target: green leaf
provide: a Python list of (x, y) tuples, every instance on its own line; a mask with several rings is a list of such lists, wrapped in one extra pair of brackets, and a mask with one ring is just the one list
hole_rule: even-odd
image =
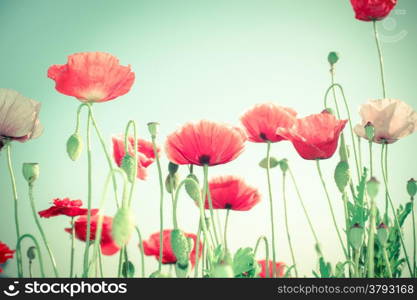
[(133, 278), (135, 274), (135, 268), (132, 262), (128, 261), (124, 261), (122, 267), (122, 274), (124, 278)]
[(257, 264), (252, 248), (248, 247), (246, 248), (239, 248), (235, 254), (233, 258), (233, 268), (235, 275), (235, 276), (240, 274), (249, 272), (255, 268)]
[(320, 257), (319, 263), (320, 275), (321, 273), (321, 278), (330, 278), (331, 276), (331, 267), (330, 263), (326, 263), (322, 257)]
[[(275, 158), (270, 156), (269, 163), (270, 168), (274, 168), (278, 166), (279, 165), (279, 161)], [(267, 169), (268, 165), (268, 161), (266, 157), (259, 162), (259, 166), (262, 168)]]

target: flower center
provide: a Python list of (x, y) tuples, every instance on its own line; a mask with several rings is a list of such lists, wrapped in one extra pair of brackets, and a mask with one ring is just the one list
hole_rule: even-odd
[(228, 203), (225, 205), (225, 209), (232, 209), (232, 205)]
[(267, 139), (267, 137), (265, 133), (260, 133), (259, 136), (261, 139), (266, 141)]
[(201, 155), (199, 158), (199, 162), (204, 165), (205, 164), (209, 164), (210, 162), (210, 156), (208, 155)]

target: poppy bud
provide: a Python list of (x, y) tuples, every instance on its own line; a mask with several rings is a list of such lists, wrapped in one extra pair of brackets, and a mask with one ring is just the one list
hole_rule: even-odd
[(329, 108), (326, 108), (322, 111), (320, 112), (323, 113), (325, 114), (325, 113), (329, 114), (334, 115), (334, 110), (332, 108), (328, 107)]
[(157, 122), (150, 122), (146, 125), (148, 126), (148, 130), (151, 135), (153, 138), (157, 136), (159, 127), (159, 123)]
[(124, 278), (133, 278), (135, 274), (135, 268), (132, 262), (128, 261), (124, 261), (122, 265), (122, 274)]
[(340, 161), (336, 167), (334, 175), (334, 178), (337, 186), (340, 192), (343, 193), (350, 180), (350, 173), (349, 166), (347, 162), (348, 161)]
[(373, 177), (367, 182), (366, 189), (367, 187), (367, 192), (371, 199), (373, 199), (377, 196), (379, 189), (379, 181), (374, 177)]
[(176, 275), (178, 278), (184, 278), (188, 277), (188, 275), (191, 269), (191, 263), (190, 265), (187, 261), (187, 265), (181, 265), (181, 264), (177, 262), (175, 265), (175, 269)]
[(188, 174), (186, 181), (184, 185), (188, 195), (198, 204), (201, 199), (201, 192), (198, 183), (192, 178), (196, 176), (192, 174), (190, 174), (189, 176)]
[(169, 174), (174, 175), (176, 172), (177, 174), (178, 168), (179, 170), (179, 165), (171, 162), (169, 162), (168, 167)]
[(168, 174), (165, 181), (165, 187), (167, 192), (171, 194), (177, 187), (178, 185), (179, 179), (179, 175), (177, 174), (173, 174), (175, 175)]
[(361, 247), (363, 242), (364, 236), (364, 230), (362, 226), (360, 224), (356, 223), (349, 229), (349, 240), (352, 246), (355, 250), (359, 250)]
[(26, 253), (28, 259), (30, 260), (34, 260), (36, 257), (35, 249), (37, 249), (33, 246), (29, 247)]
[(288, 169), (288, 160), (284, 158), (285, 159), (280, 160), (279, 163), (280, 168), (283, 173), (285, 173)]
[(71, 135), (67, 141), (66, 146), (67, 153), (70, 158), (70, 159), (74, 161), (78, 159), (82, 151), (83, 145), (82, 139), (80, 135), (77, 133), (75, 133)]
[[(274, 168), (279, 165), (279, 161), (274, 157), (271, 156), (269, 160), (269, 168)], [(268, 167), (268, 161), (266, 157), (259, 162), (259, 166), (262, 168), (267, 169)]]
[(388, 227), (383, 223), (382, 223), (378, 226), (377, 231), (377, 238), (380, 244), (384, 246), (385, 246), (388, 239), (388, 233), (389, 235)]
[(370, 142), (371, 141), (372, 141), (374, 137), (375, 133), (375, 129), (372, 123), (370, 122), (369, 122), (365, 125), (364, 129), (365, 127), (365, 132), (366, 136)]
[(407, 186), (407, 191), (412, 200), (413, 200), (415, 195), (416, 195), (417, 190), (417, 186), (416, 181), (412, 178), (408, 181)]
[(22, 171), (24, 177), (29, 184), (31, 184), (39, 177), (40, 169), (39, 164), (37, 163), (23, 163)]
[(336, 52), (333, 51), (328, 54), (328, 60), (329, 64), (333, 66), (333, 65), (337, 63), (339, 59), (339, 54)]
[(129, 154), (126, 154), (123, 158), (120, 166), (125, 172), (129, 181), (132, 182), (135, 180), (135, 173), (137, 166), (135, 166), (135, 161), (134, 157)]
[(120, 207), (117, 212), (113, 219), (112, 228), (112, 236), (116, 244), (121, 247), (127, 244), (134, 229), (134, 217), (132, 212), (130, 208), (126, 207)]
[(226, 262), (220, 262), (214, 266), (211, 272), (211, 276), (209, 277), (216, 278), (234, 278), (234, 271), (232, 265)]
[(189, 247), (189, 242), (187, 238), (184, 233), (180, 230), (178, 229), (174, 229), (171, 233), (171, 246), (177, 260), (177, 264), (181, 267), (185, 267), (188, 265), (189, 255), (191, 250)]

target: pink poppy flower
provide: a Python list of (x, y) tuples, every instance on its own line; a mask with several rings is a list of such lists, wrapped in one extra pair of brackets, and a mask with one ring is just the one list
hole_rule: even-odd
[(290, 108), (279, 106), (273, 103), (265, 103), (256, 105), (242, 115), (240, 119), (247, 132), (250, 141), (258, 143), (273, 142), (278, 142), (284, 140), (284, 137), (277, 134), (277, 128), (290, 128), (295, 122), (297, 113)]
[[(277, 273), (275, 277), (284, 277), (284, 273), (286, 265), (282, 262), (276, 262), (276, 273)], [(258, 275), (262, 278), (266, 278), (266, 260), (261, 260), (257, 262), (261, 265), (261, 271)], [(269, 278), (272, 278), (273, 272), (273, 261), (271, 260), (269, 260), (269, 264), (268, 268), (269, 274)]]
[(48, 77), (54, 80), (56, 84), (55, 89), (63, 94), (74, 97), (83, 102), (104, 102), (114, 99), (127, 93), (131, 89), (136, 75), (131, 71), (130, 66), (121, 66), (118, 59), (111, 54), (100, 52), (86, 52), (84, 53), (77, 53), (69, 56), (67, 64), (63, 65), (52, 65), (48, 70)]
[(381, 20), (388, 16), (397, 3), (397, 0), (351, 0), (351, 4), (355, 12), (355, 18), (362, 21), (368, 21)]
[[(71, 200), (68, 198), (61, 199), (57, 198), (53, 200), (54, 205), (47, 209), (39, 212), (38, 213), (40, 217), (47, 218), (63, 215), (71, 217), (74, 217), (83, 215), (87, 215), (89, 209), (81, 208), (82, 204), (83, 204), (81, 200)], [(98, 209), (91, 209), (91, 215), (94, 215), (98, 213)]]
[(359, 136), (366, 139), (365, 126), (369, 121), (374, 127), (374, 135), (373, 142), (381, 144), (390, 144), (395, 142), (400, 139), (409, 135), (416, 131), (417, 127), (417, 112), (413, 110), (413, 108), (403, 101), (396, 99), (390, 99), (386, 99), (372, 100), (360, 107), (360, 114), (362, 118), (361, 124), (356, 125), (354, 129), (355, 133)]
[(13, 140), (21, 142), (26, 142), (27, 140), (36, 138), (41, 135), (43, 128), (39, 120), (40, 103), (31, 99), (25, 97), (13, 90), (0, 88), (0, 150), (8, 140)]
[[(5, 263), (10, 259), (12, 259), (15, 252), (15, 250), (11, 250), (5, 243), (0, 242), (0, 264), (4, 264)], [(2, 268), (0, 268), (0, 273), (2, 273)]]
[(188, 123), (175, 132), (168, 136), (165, 146), (167, 155), (170, 161), (180, 165), (187, 164), (192, 164), (201, 166), (206, 165), (212, 166), (226, 163), (235, 159), (240, 155), (244, 148), (244, 144), (247, 138), (243, 130), (237, 127), (210, 121), (203, 120), (195, 123)]

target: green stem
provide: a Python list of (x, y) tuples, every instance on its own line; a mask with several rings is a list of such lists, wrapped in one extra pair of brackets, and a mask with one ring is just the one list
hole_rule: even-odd
[(369, 161), (370, 165), (370, 175), (372, 179), (374, 173), (373, 172), (373, 155), (372, 146), (373, 142), (371, 141), (369, 141), (369, 147), (370, 163)]
[(58, 273), (55, 259), (51, 249), (46, 238), (46, 236), (40, 223), (35, 205), (33, 193), (33, 184), (29, 183), (29, 196), (33, 215), (34, 219), (42, 238), (43, 242), (48, 253), (54, 270), (55, 277), (59, 277)]
[(387, 253), (386, 249), (386, 245), (383, 245), (382, 248), (383, 256), (385, 263), (385, 264), (389, 278), (392, 278), (393, 276), (390, 263)]
[(103, 271), (103, 266), (102, 255), (100, 251), (98, 251), (99, 268), (101, 278), (105, 277), (104, 276)]
[(73, 276), (74, 263), (74, 259), (75, 245), (74, 246), (75, 238), (75, 232), (74, 221), (74, 217), (71, 217), (71, 240), (70, 257), (70, 273), (69, 277), (72, 278)]
[(32, 263), (33, 265), (32, 260), (29, 260), (28, 273), (29, 271), (29, 278), (32, 278), (33, 277), (32, 272)]
[(381, 46), (380, 44), (379, 37), (377, 29), (376, 19), (373, 22), (373, 28), (375, 39), (376, 44), (378, 52), (379, 61), (381, 77), (382, 88), (383, 94), (383, 98), (386, 98), (386, 88), (384, 72), (384, 64)]
[(343, 243), (343, 241), (339, 231), (334, 213), (333, 207), (331, 201), (327, 188), (326, 184), (324, 180), (320, 166), (320, 161), (318, 160), (316, 160), (316, 164), (320, 179), (325, 192), (328, 203), (332, 217), (333, 222), (339, 241), (342, 247), (344, 253), (347, 259), (349, 260), (347, 252)]
[(258, 238), (254, 251), (254, 257), (256, 257), (256, 255), (259, 245), (262, 239), (264, 241), (265, 249), (265, 255), (266, 259), (265, 268), (266, 273), (265, 277), (268, 278), (270, 277), (269, 266), (269, 244), (266, 236), (262, 236)]
[(141, 257), (141, 274), (142, 278), (145, 278), (145, 261), (143, 247), (143, 243), (142, 236), (141, 234), (138, 226), (135, 226), (136, 231), (138, 236), (139, 242), (139, 246)]
[[(348, 254), (348, 258), (350, 259), (351, 257), (349, 236), (348, 232), (349, 228), (349, 223), (348, 204), (348, 196), (346, 192), (344, 191), (342, 195), (343, 202), (344, 206), (345, 227), (346, 237), (346, 247)], [(351, 266), (350, 264), (349, 269), (351, 273), (349, 274), (352, 274), (352, 265)]]
[(287, 236), (287, 238), (292, 259), (292, 260), (294, 267), (296, 277), (298, 277), (297, 265), (296, 262), (292, 244), (291, 241), (291, 237), (289, 232), (288, 215), (287, 203), (286, 194), (286, 173), (284, 170), (283, 175), (282, 188), (283, 192), (284, 212), (285, 220), (285, 224)]
[(413, 233), (413, 262), (414, 278), (416, 278), (417, 269), (416, 262), (417, 242), (416, 241), (416, 228), (415, 213), (415, 209), (414, 200), (412, 197), (411, 200), (413, 205), (412, 208), (412, 215)]
[(133, 128), (134, 136), (133, 134), (134, 140), (134, 146), (133, 144), (134, 150), (133, 149), (134, 156), (134, 169), (133, 178), (131, 184), (130, 192), (129, 194), (128, 207), (132, 206), (131, 205), (132, 200), (135, 187), (136, 180), (137, 174), (138, 157), (137, 153), (138, 149), (137, 136), (137, 130), (135, 121), (131, 120), (130, 120), (127, 125), (125, 131), (125, 141), (124, 139), (125, 147), (125, 153), (128, 154), (128, 144), (129, 146), (128, 136), (130, 127), (132, 126)]
[(354, 252), (354, 277), (356, 278), (360, 278), (359, 269), (360, 250), (361, 249), (355, 249)]
[(226, 215), (224, 229), (224, 246), (226, 251), (228, 250), (227, 241), (227, 233), (228, 223), (229, 219), (230, 209), (227, 209), (226, 211)]
[(21, 245), (22, 241), (26, 238), (28, 238), (32, 240), (35, 246), (36, 252), (37, 250), (37, 255), (39, 258), (39, 263), (41, 275), (44, 279), (45, 278), (45, 274), (44, 269), (42, 256), (40, 250), (39, 244), (37, 240), (33, 235), (29, 234), (24, 234), (18, 238), (16, 248), (16, 252), (19, 251), (21, 252)]
[(361, 137), (357, 136), (358, 147), (358, 151), (359, 167), (362, 172), (363, 167), (362, 169), (362, 158), (361, 141), (362, 141)]
[[(197, 278), (198, 276), (199, 257), (200, 246), (201, 230), (201, 217), (199, 223), (199, 224), (196, 236), (197, 236), (196, 241), (196, 259), (194, 268), (194, 277)], [(203, 250), (203, 255), (204, 253), (204, 248)], [(205, 260), (201, 261), (204, 262), (204, 261)]]
[[(7, 156), (8, 168), (10, 176), (13, 194), (14, 210), (14, 215), (15, 223), (16, 235), (18, 239), (20, 236), (19, 215), (18, 212), (18, 198), (16, 181), (13, 169), (11, 155), (11, 142), (7, 142)], [(22, 256), (21, 251), (20, 249), (16, 251), (17, 269), (18, 273), (18, 277), (23, 277), (23, 273)]]
[(368, 278), (374, 278), (374, 244), (375, 232), (376, 212), (375, 199), (371, 198), (370, 222), (369, 225), (368, 241), (367, 248), (367, 272)]
[(210, 213), (211, 225), (213, 229), (214, 235), (215, 240), (217, 245), (219, 244), (219, 240), (218, 235), (216, 228), (216, 225), (214, 217), (214, 211), (211, 196), (209, 187), (208, 182), (208, 165), (206, 164), (204, 164), (203, 168), (204, 178), (204, 182), (207, 188), (206, 189), (206, 197), (202, 200), (208, 199), (209, 209)]

